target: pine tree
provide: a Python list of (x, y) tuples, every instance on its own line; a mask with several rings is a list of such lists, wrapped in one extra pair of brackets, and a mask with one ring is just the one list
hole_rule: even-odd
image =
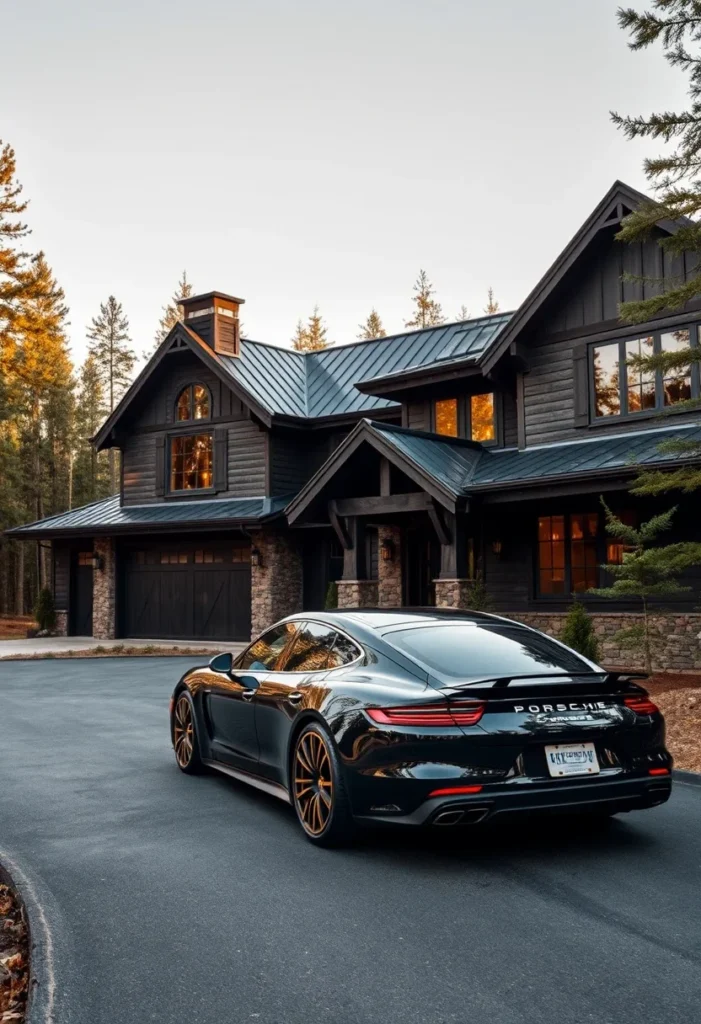
[(581, 601), (575, 599), (566, 618), (560, 640), (566, 645), (579, 653), (591, 661), (598, 663), (599, 647), (592, 620)]
[(701, 563), (701, 542), (681, 542), (657, 547), (658, 536), (670, 529), (677, 507), (655, 516), (637, 528), (624, 523), (614, 515), (602, 499), (606, 517), (606, 527), (608, 535), (618, 540), (624, 545), (621, 563), (604, 565), (613, 580), (610, 587), (593, 589), (588, 592), (606, 598), (634, 598), (640, 601), (643, 619), (641, 624), (618, 632), (617, 638), (621, 643), (642, 648), (646, 672), (651, 672), (653, 645), (658, 636), (650, 617), (650, 600), (677, 595), (691, 589), (678, 583), (677, 577), (687, 569)]
[(27, 208), (28, 202), (21, 199), (22, 187), (16, 179), (16, 163), (14, 150), (0, 139), (0, 344), (3, 350), (1, 354), (5, 356), (4, 349), (11, 332), (19, 303), (27, 288), (28, 254), (17, 248), (18, 243), (29, 234), (29, 229), (20, 217)]
[(415, 294), (411, 300), (415, 305), (413, 318), (405, 322), (405, 326), (411, 328), (421, 328), (442, 325), (445, 321), (441, 305), (433, 298), (434, 289), (425, 272), (422, 268), (413, 287)]
[(155, 346), (157, 347), (165, 338), (173, 327), (184, 319), (183, 308), (179, 300), (190, 297), (193, 292), (193, 286), (187, 279), (187, 271), (183, 270), (182, 276), (174, 293), (169, 303), (162, 307), (163, 314), (159, 322), (159, 326), (155, 336)]
[(292, 346), (299, 351), (316, 351), (326, 348), (332, 343), (327, 340), (327, 330), (319, 311), (319, 307), (316, 305), (305, 326), (300, 319), (297, 324), (295, 334), (292, 339)]
[[(108, 413), (111, 413), (130, 384), (136, 357), (134, 351), (130, 348), (129, 323), (121, 304), (111, 294), (106, 303), (101, 303), (99, 316), (94, 318), (87, 332), (89, 352), (94, 356), (98, 374), (104, 390)], [(116, 449), (109, 448), (110, 493), (116, 493), (118, 487)]]
[(359, 329), (358, 340), (367, 340), (386, 337), (386, 333), (380, 316), (373, 307), (364, 324), (359, 324)]
[(461, 307), (459, 312), (455, 318), (456, 322), (465, 322), (471, 319), (471, 314), (466, 305), (464, 303)]
[(73, 471), (72, 505), (79, 506), (107, 497), (110, 488), (109, 469), (104, 452), (98, 453), (91, 441), (107, 415), (107, 407), (104, 396), (104, 390), (94, 355), (88, 353), (80, 372), (79, 388), (75, 414), (75, 459)]
[(493, 289), (491, 285), (488, 289), (488, 300), (487, 305), (484, 310), (485, 314), (496, 314), (500, 309), (498, 301), (495, 301)]
[[(665, 266), (687, 253), (696, 254), (698, 270), (687, 279), (669, 277), (656, 281), (658, 293), (645, 299), (621, 303), (620, 317), (633, 323), (642, 323), (667, 310), (678, 310), (701, 292), (701, 110), (701, 59), (687, 48), (687, 41), (696, 48), (701, 40), (701, 4), (696, 0), (652, 0), (652, 9), (640, 13), (631, 8), (619, 8), (617, 16), (620, 27), (629, 33), (631, 50), (638, 51), (660, 41), (668, 63), (688, 76), (689, 109), (676, 112), (666, 111), (645, 116), (623, 116), (612, 112), (613, 123), (630, 139), (647, 139), (675, 146), (669, 153), (645, 159), (644, 170), (655, 197), (624, 219), (617, 239), (630, 243), (638, 243), (648, 237), (658, 222), (668, 220), (680, 225), (675, 234), (661, 236), (658, 243), (663, 250)], [(657, 494), (674, 489), (692, 491), (701, 487), (701, 470), (692, 466), (682, 466), (669, 473), (658, 470), (642, 472), (632, 491), (639, 494)], [(681, 376), (686, 376), (692, 363), (701, 359), (701, 348), (689, 346), (673, 351), (629, 360), (632, 370), (648, 373), (661, 369), (666, 375), (679, 370)], [(678, 439), (659, 446), (661, 452), (677, 459), (701, 460), (701, 443)], [(674, 404), (675, 411), (685, 404), (691, 409), (699, 405), (698, 401)]]

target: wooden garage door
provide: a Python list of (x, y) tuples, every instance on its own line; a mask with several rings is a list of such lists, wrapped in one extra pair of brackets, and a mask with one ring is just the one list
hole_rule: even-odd
[(143, 638), (249, 640), (251, 620), (250, 544), (232, 541), (192, 545), (162, 543), (127, 547), (123, 553), (124, 576), (122, 595), (121, 631), (125, 637)]

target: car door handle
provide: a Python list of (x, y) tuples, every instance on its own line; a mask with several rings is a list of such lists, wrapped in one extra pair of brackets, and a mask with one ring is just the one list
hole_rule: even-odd
[(244, 690), (241, 695), (243, 700), (250, 702), (256, 693), (256, 689), (250, 689), (248, 690)]
[(303, 698), (304, 694), (298, 691), (294, 691), (289, 693), (287, 698), (290, 703), (294, 704), (298, 704)]

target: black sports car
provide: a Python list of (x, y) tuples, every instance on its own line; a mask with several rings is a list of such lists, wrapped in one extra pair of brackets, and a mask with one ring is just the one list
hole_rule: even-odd
[(602, 816), (661, 804), (670, 797), (672, 759), (666, 748), (663, 716), (633, 675), (608, 672), (541, 632), (495, 615), (429, 610), (357, 610), (293, 615), (271, 627), (237, 657), (220, 653), (206, 667), (189, 670), (177, 685), (171, 703), (172, 739), (178, 766), (188, 774), (214, 767), (292, 803), (306, 835), (315, 843), (332, 845), (349, 839), (355, 823), (473, 824), (512, 812), (539, 811), (582, 812)]

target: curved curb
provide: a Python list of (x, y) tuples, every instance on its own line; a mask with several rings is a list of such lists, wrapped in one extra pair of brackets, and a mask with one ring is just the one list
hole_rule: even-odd
[(10, 856), (0, 849), (0, 871), (4, 871), (15, 889), (18, 893), (23, 904), (28, 924), (30, 957), (29, 990), (25, 1024), (55, 1024), (54, 1012), (56, 993), (53, 938), (45, 912), (39, 900), (33, 883)]
[(701, 773), (680, 769), (673, 769), (673, 777), (674, 781), (684, 784), (699, 787), (701, 787)]

